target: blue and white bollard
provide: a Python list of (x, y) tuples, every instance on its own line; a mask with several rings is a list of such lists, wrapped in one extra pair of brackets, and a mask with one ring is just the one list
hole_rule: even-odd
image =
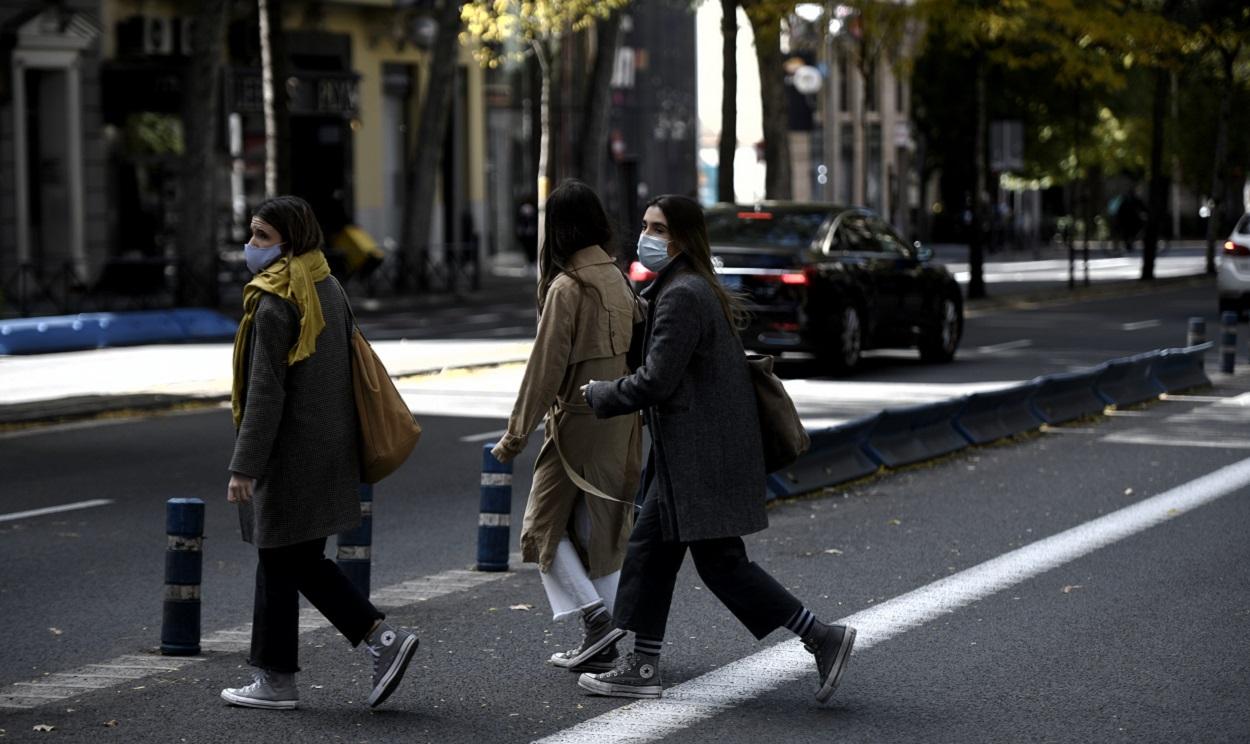
[(1205, 319), (1201, 317), (1191, 317), (1188, 322), (1188, 332), (1186, 346), (1191, 347), (1196, 346), (1206, 342), (1206, 328)]
[(168, 500), (166, 518), (167, 546), (165, 558), (165, 585), (161, 637), (161, 651), (163, 655), (185, 656), (200, 654), (202, 553), (205, 503), (199, 498), (177, 498)]
[(336, 561), (339, 568), (366, 599), (370, 593), (373, 500), (373, 485), (360, 483), (359, 490), (361, 517), (360, 525), (355, 529), (339, 533), (337, 540), (337, 550)]
[(1237, 324), (1238, 316), (1236, 312), (1229, 311), (1222, 314), (1221, 361), (1221, 371), (1226, 374), (1233, 374), (1235, 367)]
[(500, 463), (491, 453), (492, 445), (485, 445), (483, 449), (483, 464), (481, 478), (481, 492), (478, 539), (477, 570), (482, 571), (507, 571), (510, 539), (510, 522), (512, 487), (512, 463)]

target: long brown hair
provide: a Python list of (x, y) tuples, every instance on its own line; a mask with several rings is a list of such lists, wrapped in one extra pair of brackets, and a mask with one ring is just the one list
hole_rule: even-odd
[[(568, 179), (551, 193), (545, 205), (544, 241), (539, 257), (539, 280), (537, 294), (538, 311), (541, 316), (548, 290), (560, 273), (567, 271), (567, 261), (582, 248), (598, 245), (611, 255), (612, 230), (605, 210), (595, 191), (586, 184), (576, 179)], [(570, 277), (584, 288), (588, 285), (571, 272)]]
[(686, 258), (690, 267), (707, 281), (720, 302), (724, 315), (732, 327), (740, 330), (748, 325), (749, 315), (741, 297), (725, 289), (716, 276), (713, 266), (709, 239), (703, 209), (696, 200), (680, 195), (661, 195), (648, 202), (647, 207), (657, 207), (664, 214), (672, 241)]

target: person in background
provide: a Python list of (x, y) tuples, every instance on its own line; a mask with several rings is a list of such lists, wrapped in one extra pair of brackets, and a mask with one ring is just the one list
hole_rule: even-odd
[(394, 692), (419, 643), (412, 633), (392, 627), (324, 553), (327, 536), (354, 528), (360, 523), (358, 434), (349, 355), (352, 321), (345, 293), (332, 277), (323, 252), (323, 235), (310, 205), (298, 197), (280, 196), (262, 203), (251, 219), (251, 240), (244, 248), (248, 268), (256, 275), (244, 288), (244, 313), (235, 339), (232, 408), (236, 433), (226, 500), (238, 504), (243, 538), (258, 548), (250, 663), (256, 670), (251, 684), (222, 690), (221, 697), (233, 705), (272, 709), (297, 708), (299, 594), (303, 595), (355, 646), (363, 642), (373, 661), (373, 686), (367, 702), (373, 708)]
[(688, 550), (704, 584), (758, 640), (782, 626), (797, 634), (814, 657), (819, 677), (818, 701), (829, 700), (852, 652), (855, 628), (821, 623), (803, 604), (747, 555), (742, 537), (766, 528), (764, 459), (755, 393), (737, 328), (744, 316), (739, 301), (722, 287), (715, 276), (702, 207), (688, 197), (669, 195), (652, 200), (646, 210), (638, 243), (639, 262), (658, 275), (642, 295), (650, 303), (644, 339), (645, 359), (633, 374), (608, 381), (591, 381), (583, 388), (585, 399), (598, 417), (629, 416), (644, 411), (651, 442), (644, 480), (645, 501), (630, 539), (617, 597), (615, 620), (618, 628), (634, 632), (634, 648), (610, 672), (582, 674), (578, 685), (591, 692), (610, 696), (650, 698), (662, 696), (660, 656), (678, 571)]
[(634, 322), (642, 320), (642, 311), (624, 275), (606, 250), (611, 241), (609, 222), (598, 196), (585, 184), (572, 179), (553, 191), (547, 203), (538, 293), (539, 321), (537, 335), (505, 434), (491, 453), (504, 463), (520, 454), (540, 419), (545, 419), (545, 437), (534, 467), (534, 477), (521, 534), (523, 560), (540, 565), (540, 577), (556, 621), (580, 615), (584, 632), (579, 646), (550, 656), (549, 663), (576, 672), (610, 670), (618, 655), (615, 643), (625, 633), (613, 627), (611, 616), (621, 565), (633, 519), (641, 453), (640, 419), (637, 415), (598, 421), (581, 398), (580, 388), (589, 378), (625, 375)]

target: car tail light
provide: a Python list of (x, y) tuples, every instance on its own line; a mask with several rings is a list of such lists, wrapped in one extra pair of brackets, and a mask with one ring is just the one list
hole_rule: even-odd
[(1230, 240), (1225, 242), (1224, 247), (1224, 252), (1229, 255), (1236, 256), (1250, 256), (1250, 246), (1244, 245)]
[(647, 282), (653, 280), (658, 274), (648, 269), (639, 261), (635, 261), (630, 264), (629, 277), (631, 281), (640, 282)]
[(784, 332), (798, 332), (800, 329), (800, 324), (796, 322), (775, 322), (771, 324), (771, 329)]
[(780, 275), (781, 282), (786, 285), (805, 286), (809, 283), (808, 276), (802, 272), (788, 272)]
[(744, 220), (773, 220), (773, 214), (765, 211), (741, 211), (736, 214), (737, 218)]

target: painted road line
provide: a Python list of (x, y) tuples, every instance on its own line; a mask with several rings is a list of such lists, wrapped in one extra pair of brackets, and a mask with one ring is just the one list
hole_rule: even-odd
[(1125, 323), (1121, 325), (1121, 329), (1125, 331), (1134, 331), (1147, 329), (1157, 327), (1162, 324), (1160, 320), (1148, 320), (1144, 321)]
[[(856, 651), (860, 653), (903, 633), (1183, 514), (1250, 485), (1250, 459), (1246, 459), (1120, 510), (1010, 552), (840, 620), (858, 629)], [(538, 744), (566, 744), (612, 741), (649, 742), (677, 733), (730, 708), (808, 676), (815, 682), (813, 657), (794, 638), (666, 690), (663, 698), (631, 703), (543, 739)]]
[[(79, 669), (58, 672), (33, 680), (15, 683), (0, 689), (0, 709), (27, 709), (81, 695), (91, 691), (129, 684), (152, 675), (177, 671), (193, 663), (204, 661), (204, 657), (175, 657), (129, 654), (108, 661), (88, 664)], [(393, 609), (470, 589), (517, 574), (516, 570), (505, 572), (482, 572), (454, 569), (378, 589), (369, 597), (377, 607)], [(205, 652), (230, 653), (246, 651), (250, 648), (251, 627), (249, 623), (238, 627), (215, 631), (202, 638), (201, 645)], [(318, 631), (331, 625), (315, 608), (302, 608), (299, 617), (300, 634)], [(519, 552), (509, 556), (511, 564), (532, 568), (523, 563)]]
[(1028, 339), (1019, 339), (1021, 340), (1012, 341), (994, 345), (981, 346), (976, 349), (977, 352), (983, 354), (991, 354), (999, 352), (1025, 348), (1029, 347), (1033, 345), (1033, 341)]
[(465, 436), (458, 439), (463, 443), (471, 443), (488, 441), (499, 438), (506, 434), (507, 430), (501, 430)]
[(0, 522), (14, 521), (48, 515), (104, 506), (114, 502), (110, 499), (97, 499), (56, 506), (0, 515)]

